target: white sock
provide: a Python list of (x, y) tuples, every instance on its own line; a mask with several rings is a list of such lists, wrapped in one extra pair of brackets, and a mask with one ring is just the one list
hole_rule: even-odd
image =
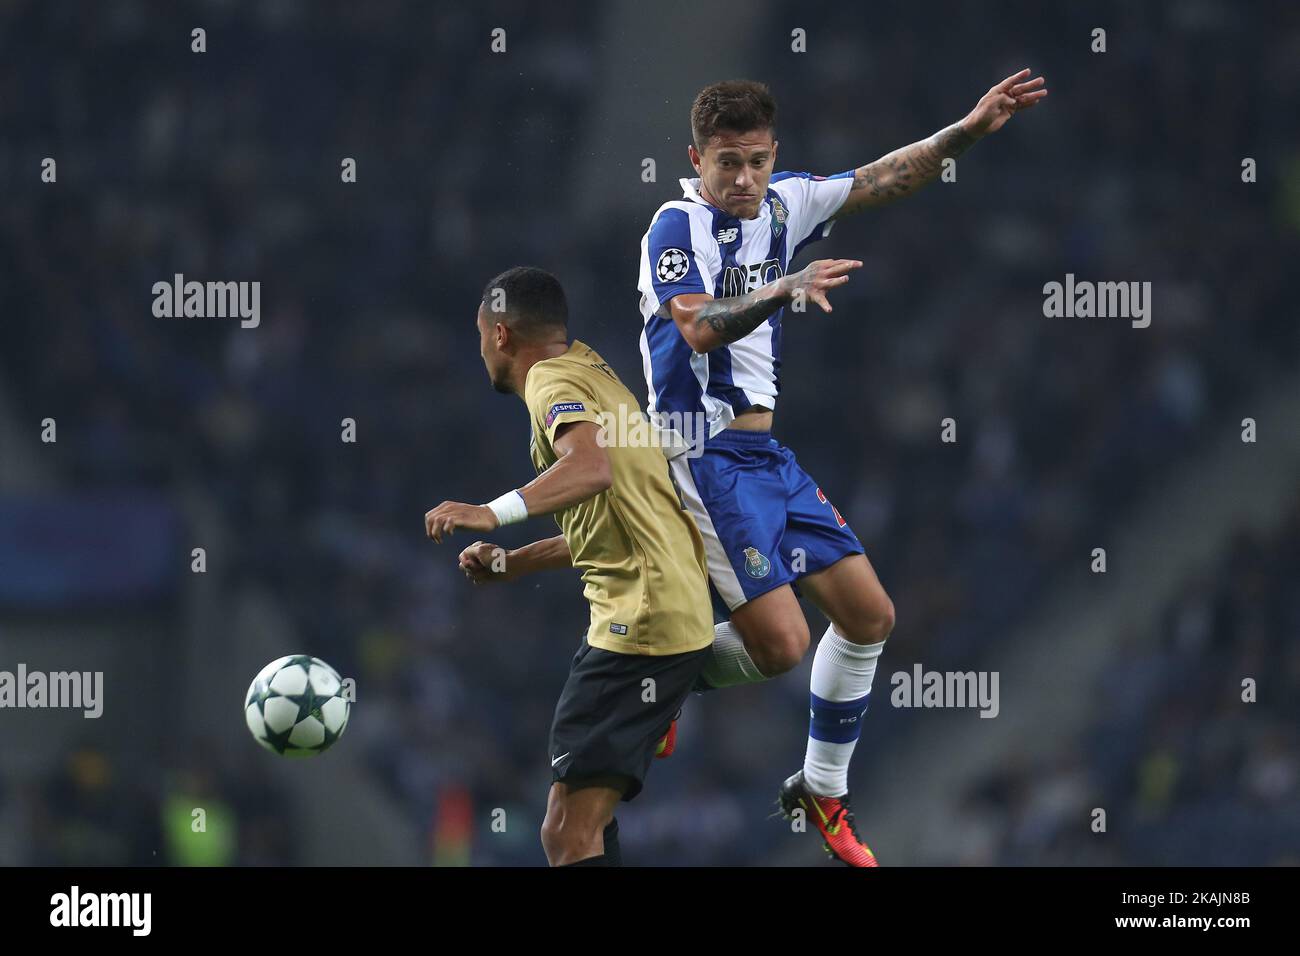
[(767, 679), (758, 669), (748, 654), (741, 636), (728, 621), (716, 624), (714, 628), (715, 635), (710, 655), (701, 673), (701, 679), (714, 688), (718, 688), (762, 681)]
[(848, 765), (858, 738), (877, 664), (884, 642), (870, 645), (858, 645), (847, 640), (837, 633), (832, 625), (827, 629), (815, 652), (810, 683), (810, 730), (804, 765), (804, 778), (809, 791), (822, 796), (841, 796), (847, 792)]

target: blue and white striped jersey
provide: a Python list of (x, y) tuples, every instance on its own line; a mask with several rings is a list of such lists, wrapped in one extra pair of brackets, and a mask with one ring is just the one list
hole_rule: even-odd
[(741, 412), (755, 405), (774, 410), (779, 387), (782, 308), (743, 339), (705, 354), (696, 354), (680, 334), (668, 311), (668, 302), (677, 294), (704, 293), (719, 299), (748, 293), (784, 275), (791, 260), (808, 244), (828, 235), (852, 185), (853, 170), (825, 178), (802, 172), (774, 173), (758, 216), (742, 221), (707, 203), (698, 193), (700, 179), (681, 179), (684, 197), (661, 205), (641, 242), (639, 286), (644, 327), (640, 343), (649, 395), (648, 412), (664, 424), (703, 414), (709, 438), (723, 429)]

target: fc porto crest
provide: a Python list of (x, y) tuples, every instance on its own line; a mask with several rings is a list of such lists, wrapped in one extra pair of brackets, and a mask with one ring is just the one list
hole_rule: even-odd
[(766, 577), (770, 573), (771, 567), (770, 561), (756, 549), (752, 547), (745, 547), (744, 552), (746, 561), (745, 566), (746, 573), (752, 578), (759, 579)]
[(778, 195), (773, 195), (771, 199), (772, 233), (774, 238), (779, 237), (785, 226), (788, 216), (788, 212)]

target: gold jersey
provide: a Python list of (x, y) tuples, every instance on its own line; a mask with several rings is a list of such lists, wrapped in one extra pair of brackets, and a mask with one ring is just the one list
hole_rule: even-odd
[(572, 422), (591, 422), (603, 427), (602, 439), (611, 463), (612, 487), (555, 515), (570, 550), (574, 567), (581, 569), (585, 595), (592, 609), (587, 641), (594, 647), (618, 653), (659, 656), (689, 652), (709, 646), (713, 639), (713, 623), (703, 543), (693, 519), (682, 509), (662, 450), (649, 436), (646, 419), (633, 395), (595, 351), (575, 339), (565, 354), (533, 364), (526, 378), (524, 396), (532, 421), (531, 458), (539, 474), (558, 461), (553, 445), (558, 428)]

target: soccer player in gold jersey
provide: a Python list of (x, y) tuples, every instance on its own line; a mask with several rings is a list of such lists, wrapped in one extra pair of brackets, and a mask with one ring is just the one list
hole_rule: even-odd
[(554, 514), (563, 534), (508, 551), (481, 540), (460, 552), (459, 566), (474, 583), (506, 581), (549, 568), (580, 568), (591, 611), (590, 624), (557, 704), (551, 735), (552, 784), (541, 835), (551, 865), (618, 865), (616, 804), (638, 795), (652, 758), (665, 746), (676, 715), (706, 662), (714, 634), (702, 539), (692, 519), (683, 511), (662, 450), (652, 441), (627, 439), (632, 436), (648, 437), (639, 403), (595, 350), (568, 337), (566, 299), (556, 277), (537, 268), (515, 267), (489, 281), (477, 317), (482, 356), (494, 389), (522, 397), (532, 420), (531, 456), (538, 478), (483, 505), (444, 501), (425, 515), (426, 533), (438, 543), (458, 529), (485, 532), (531, 517)]

